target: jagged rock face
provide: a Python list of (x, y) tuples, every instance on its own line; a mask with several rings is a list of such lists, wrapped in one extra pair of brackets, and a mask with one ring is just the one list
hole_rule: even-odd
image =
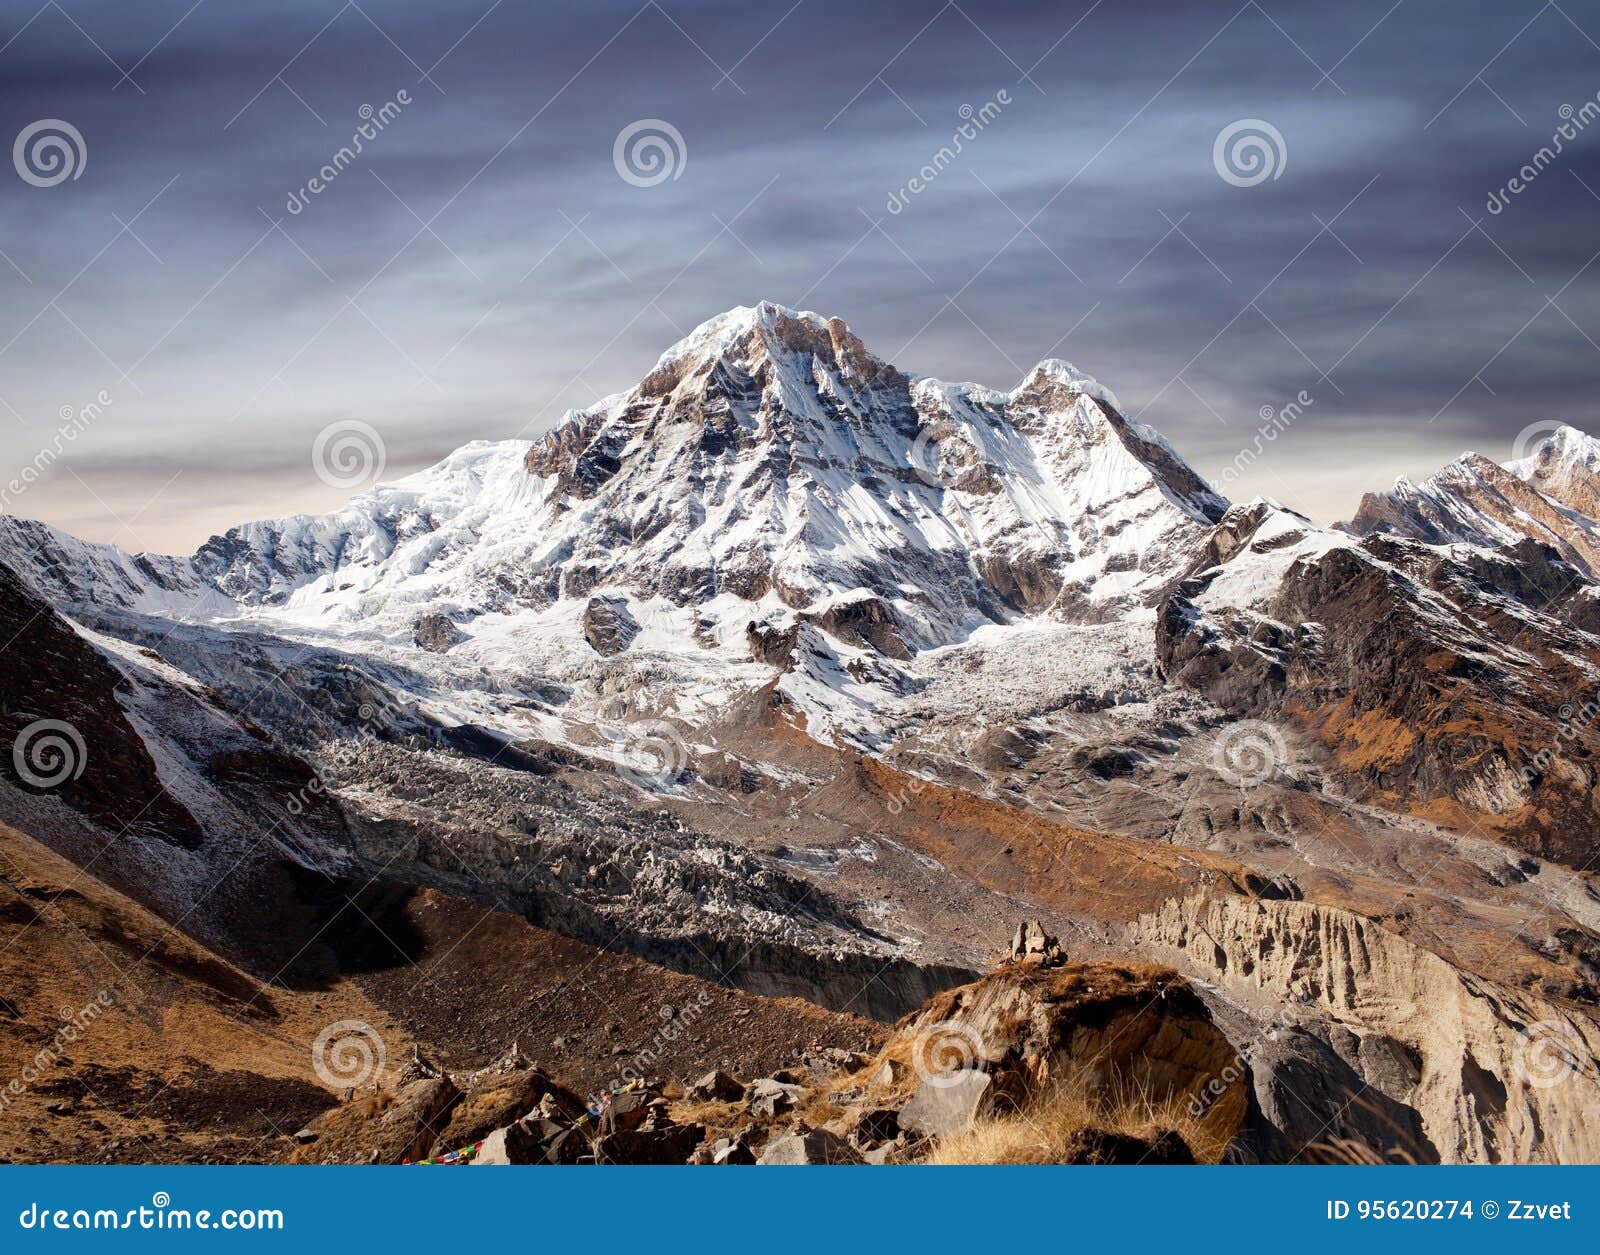
[(198, 615), (225, 610), (229, 600), (196, 573), (192, 559), (126, 553), (110, 545), (83, 542), (44, 523), (0, 513), (0, 556), (33, 591), (57, 606), (91, 606), (98, 609)]
[(1360, 536), (1387, 531), (1433, 544), (1463, 543), (1493, 547), (1531, 539), (1553, 547), (1566, 560), (1591, 577), (1600, 571), (1600, 525), (1541, 491), (1512, 472), (1475, 453), (1468, 453), (1418, 485), (1402, 478), (1390, 492), (1366, 495), (1347, 529)]
[(152, 909), (228, 954), (247, 969), (299, 981), (327, 959), (327, 947), (314, 945), (318, 913), (349, 863), (343, 815), (315, 769), (232, 709), (223, 695), (198, 684), (150, 650), (95, 633), (52, 610), (0, 562), (0, 633), (11, 644), (0, 652), (0, 819), (46, 841)]
[(1194, 572), (1175, 586), (1158, 613), (1157, 648), (1169, 678), (1197, 689), (1238, 715), (1285, 715), (1318, 735), (1359, 791), (1402, 806), (1444, 802), (1455, 818), (1489, 827), (1527, 850), (1577, 866), (1586, 865), (1596, 853), (1594, 797), (1600, 726), (1572, 702), (1600, 680), (1600, 639), (1583, 629), (1592, 608), (1580, 574), (1532, 541), (1502, 556), (1467, 549), (1459, 555), (1378, 535), (1357, 543), (1281, 509), (1236, 506), (1207, 543)]
[[(1139, 922), (1128, 940), (1154, 956), (1163, 956), (1255, 1006), (1264, 1025), (1238, 1047), (1249, 1062), (1260, 1106), (1284, 1133), (1293, 1152), (1340, 1135), (1356, 1138), (1381, 1155), (1396, 1151), (1431, 1162), (1593, 1162), (1600, 1157), (1600, 1129), (1577, 1113), (1594, 1111), (1600, 1100), (1600, 1025), (1540, 997), (1465, 975), (1437, 956), (1353, 913), (1307, 903), (1193, 896), (1172, 901)], [(1296, 1098), (1305, 1075), (1286, 1065), (1283, 1045), (1299, 1033), (1317, 1036), (1336, 1057), (1319, 1061), (1316, 1072), (1333, 1090)], [(1346, 1078), (1339, 1094), (1340, 1061)]]
[(543, 1102), (570, 1121), (582, 1115), (586, 1107), (581, 1097), (561, 1085), (536, 1066), (519, 1068), (491, 1068), (460, 1086), (460, 1095), (449, 1110), (448, 1123), (444, 1124), (436, 1139), (441, 1148), (449, 1150), (472, 1144), (537, 1110)]
[(586, 606), (581, 619), (585, 639), (598, 654), (609, 657), (626, 651), (641, 630), (640, 625), (628, 610), (625, 600), (618, 598), (591, 598)]
[(746, 627), (746, 637), (752, 658), (781, 671), (787, 671), (791, 669), (801, 629), (798, 621), (783, 628), (752, 622)]
[(890, 658), (905, 662), (911, 655), (897, 629), (894, 615), (882, 599), (875, 597), (861, 597), (853, 600), (837, 602), (818, 614), (801, 613), (800, 622), (813, 624), (836, 639), (859, 648), (870, 649)]

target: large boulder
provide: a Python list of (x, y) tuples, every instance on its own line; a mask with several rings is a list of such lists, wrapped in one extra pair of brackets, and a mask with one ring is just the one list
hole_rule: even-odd
[(855, 1148), (836, 1134), (826, 1129), (811, 1129), (778, 1137), (768, 1143), (757, 1161), (760, 1165), (795, 1166), (801, 1165), (860, 1164), (865, 1162)]
[(437, 1150), (448, 1151), (481, 1140), (494, 1131), (530, 1115), (542, 1104), (572, 1121), (584, 1112), (584, 1103), (577, 1095), (561, 1086), (540, 1069), (529, 1066), (503, 1070), (490, 1069), (473, 1080), (451, 1112), (450, 1120), (438, 1139)]
[(450, 619), (441, 613), (430, 613), (420, 617), (414, 626), (413, 640), (418, 647), (436, 653), (445, 653), (468, 637)]
[(851, 1112), (845, 1132), (848, 1139), (859, 1147), (871, 1147), (894, 1140), (900, 1136), (902, 1128), (900, 1112), (888, 1107), (870, 1107)]
[(724, 1071), (717, 1069), (706, 1074), (685, 1087), (685, 1099), (692, 1102), (738, 1102), (744, 1097), (746, 1086)]
[(1225, 1145), (1237, 1134), (1247, 1110), (1251, 1074), (1194, 990), (1175, 971), (1153, 967), (1110, 964), (1047, 965), (1032, 955), (1024, 961), (1007, 963), (976, 982), (934, 995), (922, 1010), (902, 1020), (883, 1055), (908, 1060), (911, 1068), (895, 1087), (908, 1098), (899, 1117), (904, 1127), (933, 1134), (994, 1109), (998, 1114), (1026, 1110), (1046, 1091), (1062, 1085), (1106, 1103), (1137, 1097), (1140, 1104), (1158, 1109), (1197, 1109), (1208, 1143)]
[(572, 1126), (549, 1120), (530, 1120), (517, 1122), (488, 1134), (471, 1163), (475, 1166), (530, 1165), (575, 1165), (590, 1154), (590, 1144), (580, 1131)]
[(686, 1164), (706, 1137), (705, 1125), (697, 1124), (668, 1124), (612, 1133), (601, 1137), (595, 1147), (596, 1162), (601, 1164), (680, 1165)]
[(712, 1146), (710, 1161), (715, 1166), (751, 1166), (756, 1164), (757, 1160), (754, 1154), (743, 1140), (735, 1139), (722, 1139)]
[(598, 1132), (602, 1137), (619, 1132), (631, 1132), (641, 1127), (651, 1115), (655, 1096), (643, 1091), (631, 1091), (614, 1095), (603, 1111), (598, 1122)]
[(1013, 961), (1032, 961), (1047, 965), (1054, 965), (1065, 961), (1066, 957), (1055, 937), (1047, 933), (1038, 919), (1030, 919), (1020, 923), (1012, 940), (1009, 957)]
[(364, 1095), (329, 1110), (307, 1127), (316, 1139), (296, 1148), (290, 1162), (353, 1164), (398, 1164), (425, 1158), (446, 1126), (460, 1092), (448, 1076), (419, 1079), (399, 1086), (395, 1091)]
[(899, 1126), (912, 1132), (932, 1136), (945, 1136), (967, 1130), (984, 1109), (990, 1096), (991, 1076), (972, 1067), (924, 1080), (897, 1118)]
[(805, 1091), (800, 1085), (784, 1082), (771, 1078), (763, 1078), (753, 1082), (746, 1088), (745, 1095), (750, 1113), (759, 1120), (770, 1120), (797, 1109), (804, 1099)]

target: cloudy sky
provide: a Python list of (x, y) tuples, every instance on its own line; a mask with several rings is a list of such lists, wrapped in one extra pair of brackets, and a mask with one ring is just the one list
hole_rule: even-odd
[[(844, 317), (874, 350), (908, 371), (1011, 387), (1038, 358), (1060, 355), (1099, 378), (1235, 498), (1270, 494), (1326, 520), (1348, 516), (1363, 490), (1429, 471), (1467, 447), (1505, 459), (1527, 426), (1557, 418), (1600, 430), (1600, 120), (1582, 109), (1600, 93), (1600, 10), (1578, 0), (1321, 0), (966, 3), (438, 0), (427, 5), (337, 0), (5, 0), (0, 5), (0, 128), (14, 158), (0, 186), (0, 481), (42, 467), (5, 508), (133, 549), (185, 551), (235, 521), (337, 504), (346, 493), (317, 477), (311, 449), (330, 424), (367, 422), (382, 435), (388, 479), (421, 467), (468, 439), (538, 435), (575, 407), (637, 381), (664, 347), (722, 308), (768, 299)], [(665, 170), (617, 160), (618, 135), (646, 119), (666, 123)], [(1572, 138), (1493, 214), (1487, 206), (1565, 123)], [(1257, 440), (1263, 414), (1305, 394), (1311, 401), (1275, 442)], [(913, 180), (975, 110), (961, 153), (913, 191)], [(318, 186), (311, 183), (375, 110), (360, 156)], [(1258, 443), (1264, 452), (1238, 474), (1224, 469)]]

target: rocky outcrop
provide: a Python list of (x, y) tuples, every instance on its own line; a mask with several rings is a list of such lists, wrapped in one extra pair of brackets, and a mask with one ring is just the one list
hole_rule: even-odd
[(801, 613), (800, 621), (814, 624), (836, 639), (853, 646), (872, 649), (889, 657), (903, 661), (909, 659), (911, 654), (901, 637), (894, 614), (882, 599), (874, 596), (847, 599), (833, 604), (820, 611)]
[[(670, 1097), (671, 1088), (641, 1080), (587, 1099), (587, 1115), (534, 1112), (486, 1135), (477, 1153), (479, 1163), (879, 1164), (937, 1159), (941, 1148), (986, 1120), (1044, 1121), (1054, 1161), (1081, 1163), (1193, 1162), (1190, 1136), (1217, 1154), (1239, 1131), (1247, 1093), (1242, 1081), (1212, 1084), (1235, 1056), (1194, 991), (1172, 971), (1111, 965), (1067, 965), (1042, 931), (1023, 925), (1019, 935), (1041, 942), (973, 983), (938, 995), (901, 1023), (876, 1055), (825, 1045), (804, 1051), (801, 1065), (744, 1083), (716, 1071)], [(1198, 1118), (1186, 1114), (1203, 1096), (1209, 1106)], [(456, 1149), (446, 1136), (433, 1153)], [(1037, 1148), (1019, 1152), (1037, 1163)]]
[(1019, 924), (1010, 944), (1009, 959), (1013, 962), (1034, 962), (1044, 966), (1056, 966), (1067, 960), (1057, 938), (1047, 933), (1039, 920), (1029, 919)]
[(432, 612), (418, 619), (413, 632), (414, 643), (420, 648), (436, 653), (445, 653), (468, 638), (447, 615)]
[(414, 1080), (393, 1090), (362, 1094), (320, 1116), (307, 1129), (314, 1137), (290, 1155), (290, 1162), (323, 1164), (394, 1165), (424, 1158), (446, 1126), (453, 1105), (459, 1100), (460, 1092), (448, 1076)]
[(542, 1108), (571, 1120), (582, 1114), (585, 1104), (579, 1096), (566, 1089), (529, 1060), (504, 1062), (465, 1082), (462, 1095), (451, 1111), (449, 1121), (437, 1138), (439, 1145), (449, 1148), (457, 1148), (477, 1142), (493, 1132)]
[(657, 1116), (635, 1128), (603, 1134), (595, 1143), (595, 1162), (599, 1164), (684, 1165), (705, 1138), (706, 1127), (697, 1123), (679, 1124), (663, 1116)]
[(920, 1012), (903, 1020), (899, 1035), (887, 1044), (883, 1056), (909, 1055), (920, 1094), (925, 1086), (951, 1089), (971, 1111), (1019, 1112), (1056, 1086), (1067, 1085), (1112, 1097), (1136, 1094), (1149, 1106), (1200, 1106), (1199, 1122), (1218, 1144), (1231, 1141), (1243, 1124), (1248, 1100), (1244, 1074), (1236, 1069), (1219, 1090), (1211, 1085), (1237, 1062), (1237, 1053), (1186, 980), (1168, 969), (1104, 964), (1047, 965), (1036, 958), (1008, 963), (974, 983), (936, 995)]
[(751, 621), (746, 627), (746, 638), (752, 658), (786, 673), (793, 668), (795, 651), (799, 640), (800, 626), (797, 622), (785, 626)]
[[(1600, 1027), (1592, 1018), (1539, 997), (1464, 974), (1443, 959), (1354, 913), (1308, 903), (1196, 896), (1175, 900), (1141, 919), (1129, 934), (1129, 945), (1179, 965), (1255, 1009), (1256, 1026), (1224, 1066), (1236, 1074), (1250, 1071), (1260, 1107), (1284, 1134), (1290, 1154), (1343, 1136), (1378, 1153), (1446, 1163), (1579, 1163), (1600, 1160), (1600, 1130), (1587, 1115), (1600, 1108)], [(1314, 1038), (1321, 1050), (1293, 1050), (1295, 1038)]]
[(580, 620), (584, 637), (595, 651), (605, 657), (611, 657), (626, 651), (642, 628), (630, 612), (625, 599), (611, 597), (607, 598), (591, 598), (585, 607)]
[(7, 643), (0, 655), (0, 741), (7, 751), (0, 755), (0, 776), (26, 791), (52, 796), (112, 832), (134, 831), (177, 846), (196, 847), (205, 839), (199, 823), (163, 783), (149, 748), (119, 701), (118, 692), (131, 693), (130, 685), (116, 667), (65, 620), (34, 594), (11, 569), (0, 562), (0, 639)]

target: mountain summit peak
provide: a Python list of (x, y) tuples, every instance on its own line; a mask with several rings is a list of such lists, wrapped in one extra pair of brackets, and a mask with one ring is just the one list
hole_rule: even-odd
[(1114, 394), (1095, 378), (1064, 359), (1049, 357), (1040, 361), (1011, 395), (1015, 398), (1029, 392), (1049, 388), (1060, 388), (1070, 394), (1085, 395), (1109, 405), (1120, 413), (1121, 407)]
[(763, 356), (769, 359), (818, 356), (831, 366), (848, 375), (880, 376), (893, 368), (870, 353), (843, 319), (762, 300), (754, 306), (736, 306), (703, 322), (661, 354), (650, 375), (681, 378), (694, 373), (693, 367), (725, 360), (746, 365)]
[(1558, 424), (1523, 458), (1506, 464), (1506, 469), (1531, 485), (1540, 492), (1570, 508), (1592, 517), (1600, 513), (1600, 440), (1570, 425)]

